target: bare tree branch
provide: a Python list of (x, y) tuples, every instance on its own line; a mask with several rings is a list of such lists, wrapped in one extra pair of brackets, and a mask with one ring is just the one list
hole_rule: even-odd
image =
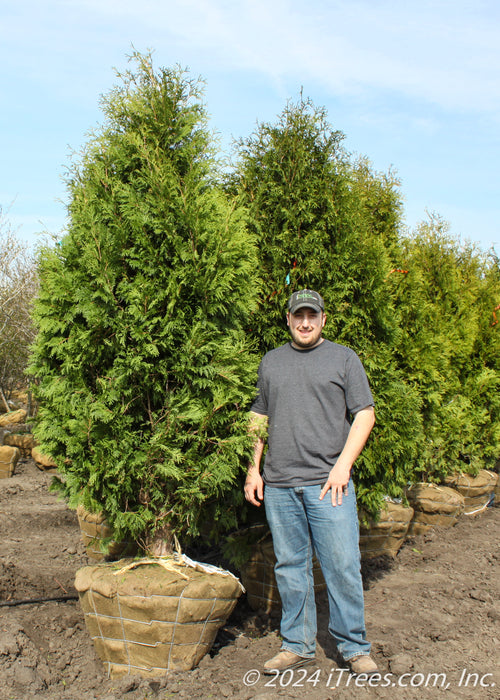
[(8, 399), (12, 391), (28, 383), (24, 373), (28, 362), (29, 348), (34, 338), (35, 331), (31, 318), (32, 303), (37, 292), (38, 284), (36, 261), (27, 244), (20, 241), (12, 230), (0, 206), (0, 397), (4, 405), (8, 407)]

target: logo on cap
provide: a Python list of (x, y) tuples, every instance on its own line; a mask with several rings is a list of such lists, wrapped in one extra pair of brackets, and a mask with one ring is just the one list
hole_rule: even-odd
[(304, 289), (293, 293), (290, 297), (288, 303), (288, 309), (291, 313), (295, 313), (298, 309), (306, 307), (313, 308), (316, 312), (324, 311), (324, 302), (321, 296), (316, 291)]

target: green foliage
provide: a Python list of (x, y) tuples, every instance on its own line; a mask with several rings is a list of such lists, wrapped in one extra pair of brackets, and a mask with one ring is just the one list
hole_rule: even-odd
[(358, 498), (365, 512), (375, 514), (385, 496), (401, 496), (407, 483), (424, 478), (438, 481), (451, 471), (490, 468), (500, 452), (500, 271), (497, 257), (457, 243), (437, 216), (422, 224), (412, 236), (402, 237), (400, 184), (393, 173), (375, 173), (367, 159), (352, 160), (342, 147), (343, 135), (329, 126), (325, 111), (304, 100), (287, 105), (276, 124), (261, 124), (250, 137), (239, 142), (234, 170), (223, 179), (207, 126), (201, 86), (180, 69), (153, 71), (151, 57), (134, 54), (137, 70), (120, 75), (121, 83), (101, 101), (106, 123), (92, 134), (68, 176), (70, 229), (58, 248), (44, 250), (40, 257), (41, 286), (34, 315), (38, 332), (29, 369), (39, 383), (40, 414), (36, 434), (43, 450), (55, 458), (62, 476), (59, 486), (72, 504), (104, 512), (119, 538), (148, 540), (166, 528), (185, 542), (199, 534), (214, 540), (238, 524), (250, 524), (263, 513), (245, 503), (241, 486), (252, 439), (247, 433), (247, 411), (254, 395), (257, 363), (264, 352), (287, 341), (286, 302), (292, 291), (309, 286), (324, 295), (327, 311), (325, 337), (353, 348), (363, 360), (376, 401), (377, 424), (355, 468)]
[(482, 257), (482, 264), (480, 268), (480, 282), (476, 304), (478, 308), (478, 329), (465, 380), (468, 384), (465, 391), (475, 403), (483, 407), (485, 419), (480, 429), (478, 440), (484, 459), (484, 466), (491, 468), (498, 463), (500, 452), (500, 291), (500, 262), (495, 253), (491, 252)]
[[(181, 69), (153, 71), (151, 56), (133, 55), (137, 70), (120, 76), (123, 82), (101, 101), (106, 122), (90, 139), (68, 179), (70, 196), (68, 233), (55, 250), (46, 250), (40, 259), (41, 288), (34, 316), (38, 330), (30, 370), (39, 380), (40, 417), (35, 431), (43, 449), (54, 457), (63, 476), (62, 489), (74, 507), (81, 502), (92, 511), (103, 511), (118, 537), (146, 540), (165, 527), (185, 542), (232, 489), (249, 452), (246, 412), (254, 394), (257, 360), (244, 329), (255, 302), (255, 245), (246, 230), (242, 213), (216, 185), (216, 172), (199, 82), (191, 81)], [(211, 528), (214, 536), (233, 522), (235, 506), (228, 504), (227, 515)]]
[(259, 261), (262, 279), (259, 307), (252, 319), (251, 330), (258, 338), (262, 353), (289, 339), (285, 320), (286, 302), (291, 292), (304, 287), (316, 289), (324, 296), (328, 318), (324, 336), (354, 348), (364, 363), (376, 397), (378, 422), (368, 447), (357, 464), (356, 475), (361, 502), (370, 511), (377, 509), (384, 494), (399, 495), (410, 475), (408, 470), (421, 435), (420, 398), (414, 387), (407, 383), (395, 360), (394, 350), (400, 336), (393, 280), (388, 278), (400, 255), (398, 226), (401, 205), (394, 176), (374, 173), (366, 160), (351, 161), (341, 146), (342, 135), (329, 127), (325, 112), (307, 100), (287, 106), (276, 125), (262, 124), (254, 135), (239, 144), (237, 167), (228, 185), (247, 209), (249, 225), (259, 240)]
[(420, 444), (414, 464), (415, 477), (439, 482), (447, 474), (458, 471), (476, 474), (479, 469), (492, 466), (500, 451), (499, 441), (498, 384), (500, 380), (497, 364), (499, 333), (491, 324), (495, 299), (492, 282), (493, 278), (498, 282), (498, 264), (488, 255), (479, 252), (474, 246), (462, 244), (449, 235), (447, 224), (435, 215), (422, 224), (412, 236), (404, 241), (405, 253), (404, 266), (409, 269), (405, 279), (398, 287), (402, 334), (398, 351), (399, 361), (409, 380), (418, 388), (423, 400), (422, 412), (425, 438)]

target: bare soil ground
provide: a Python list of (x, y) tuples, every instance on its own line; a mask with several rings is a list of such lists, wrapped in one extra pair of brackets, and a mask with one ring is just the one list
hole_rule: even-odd
[[(182, 698), (231, 698), (241, 700), (281, 697), (318, 700), (366, 698), (423, 699), (440, 697), (496, 700), (500, 697), (499, 644), (499, 564), (500, 508), (491, 507), (476, 517), (462, 516), (455, 528), (436, 530), (407, 542), (395, 560), (381, 559), (364, 564), (367, 630), (382, 676), (369, 682), (342, 673), (335, 660), (335, 650), (327, 632), (327, 600), (318, 598), (319, 646), (315, 664), (278, 677), (258, 675), (263, 663), (280, 648), (277, 621), (252, 612), (243, 595), (231, 618), (219, 634), (213, 648), (196, 669), (152, 680), (134, 676), (109, 680), (89, 638), (73, 585), (76, 570), (89, 563), (80, 537), (76, 514), (47, 490), (52, 476), (39, 470), (32, 460), (22, 459), (13, 477), (0, 480), (0, 700), (123, 700)], [(32, 599), (69, 595), (67, 600), (36, 602)], [(11, 606), (4, 603), (28, 599), (32, 602)]]

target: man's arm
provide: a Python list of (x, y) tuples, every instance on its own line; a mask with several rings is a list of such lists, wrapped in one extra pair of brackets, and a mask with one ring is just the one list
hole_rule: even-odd
[(264, 496), (264, 487), (263, 480), (260, 473), (260, 465), (265, 443), (264, 434), (267, 428), (267, 416), (253, 412), (250, 412), (249, 432), (255, 436), (254, 450), (252, 459), (249, 464), (244, 490), (246, 500), (256, 506), (260, 506)]
[(347, 485), (349, 481), (351, 469), (355, 461), (362, 451), (373, 427), (375, 423), (375, 413), (373, 407), (368, 407), (356, 413), (347, 438), (345, 445), (329, 475), (328, 479), (322, 490), (319, 498), (322, 500), (328, 491), (331, 489), (332, 506), (341, 505), (343, 493), (347, 494)]

